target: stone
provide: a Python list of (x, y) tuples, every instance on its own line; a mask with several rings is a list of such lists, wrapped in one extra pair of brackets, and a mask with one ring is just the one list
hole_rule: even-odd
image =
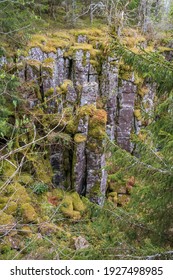
[[(85, 195), (100, 205), (104, 205), (104, 200), (107, 187), (107, 180), (106, 161), (108, 156), (105, 152), (105, 138), (108, 136), (111, 141), (116, 141), (120, 147), (130, 152), (133, 148), (131, 141), (131, 133), (133, 129), (138, 134), (144, 122), (135, 116), (135, 102), (137, 102), (137, 87), (134, 80), (135, 75), (126, 69), (127, 75), (122, 75), (121, 70), (121, 66), (118, 59), (115, 55), (108, 57), (101, 53), (101, 60), (98, 53), (102, 50), (97, 50), (97, 46), (88, 43), (87, 35), (78, 35), (72, 45), (50, 49), (45, 53), (45, 48), (35, 47), (30, 48), (27, 58), (21, 58), (19, 74), (21, 79), (25, 79), (29, 83), (28, 88), (24, 96), (29, 102), (29, 107), (33, 109), (40, 103), (44, 101), (44, 111), (48, 114), (53, 113), (52, 116), (62, 117), (61, 132), (68, 133), (71, 140), (68, 142), (64, 136), (61, 141), (55, 137), (54, 143), (50, 141), (50, 134), (48, 138), (50, 148), (50, 162), (53, 172), (53, 176), (52, 181), (55, 187), (62, 189), (71, 189), (75, 190), (80, 194)], [(150, 113), (153, 105), (154, 95), (153, 88), (146, 85), (149, 89), (142, 102), (146, 107), (146, 112)], [(121, 186), (120, 193), (124, 195), (130, 191), (127, 187)], [(31, 91), (31, 83), (38, 87), (38, 93)], [(80, 218), (80, 213), (73, 213), (76, 219)], [(56, 117), (51, 121), (55, 124)], [(54, 133), (58, 133), (58, 129)]]
[(86, 147), (86, 143), (84, 142), (80, 142), (82, 143), (77, 143), (74, 150), (73, 164), (74, 168), (73, 173), (73, 178), (74, 182), (73, 182), (75, 190), (80, 194), (85, 194), (86, 184), (86, 167), (87, 169), (86, 162), (86, 151), (85, 153)]
[(117, 203), (122, 206), (123, 206), (128, 203), (130, 199), (129, 195), (123, 194), (118, 194), (118, 196)]
[(98, 94), (98, 84), (95, 82), (84, 82), (82, 88), (81, 98), (80, 105), (81, 106), (92, 104), (95, 104), (96, 106), (96, 102)]
[(5, 56), (1, 56), (0, 59), (0, 69), (1, 69), (3, 65), (7, 64), (7, 60)]
[(34, 47), (36, 48), (32, 48), (29, 50), (29, 54), (28, 58), (30, 59), (37, 60), (41, 62), (45, 59), (47, 58), (47, 54), (43, 53), (43, 51), (38, 47)]
[(80, 236), (75, 239), (75, 243), (74, 246), (75, 244), (75, 249), (78, 250), (85, 249), (89, 247), (89, 243), (84, 237)]
[(88, 82), (89, 69), (90, 65), (89, 61), (90, 59), (90, 53), (88, 52), (85, 53), (85, 66), (83, 62), (84, 55), (84, 51), (81, 49), (82, 50), (77, 50), (75, 54), (74, 65), (73, 72), (74, 82), (75, 86), (82, 85)]
[(116, 132), (117, 138), (117, 142), (120, 147), (130, 152), (131, 150), (131, 144), (130, 137), (133, 126), (134, 116), (133, 111), (134, 113), (134, 106), (135, 98), (136, 86), (130, 81), (122, 81), (122, 85), (119, 89), (118, 96), (118, 106), (117, 111), (118, 109), (117, 125)]

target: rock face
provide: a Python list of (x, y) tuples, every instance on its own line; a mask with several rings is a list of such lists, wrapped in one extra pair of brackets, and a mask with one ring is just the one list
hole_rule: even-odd
[(135, 99), (136, 87), (132, 81), (122, 81), (122, 85), (119, 89), (118, 96), (118, 104), (119, 108), (117, 122), (117, 143), (123, 148), (130, 152), (131, 149), (130, 144), (130, 136), (133, 124), (133, 117), (134, 105)]
[[(141, 124), (139, 117), (134, 114), (134, 109), (136, 100), (137, 88), (133, 74), (129, 74), (127, 69), (121, 76), (119, 66), (119, 62), (117, 57), (106, 55), (99, 48), (99, 42), (96, 42), (94, 46), (90, 44), (87, 35), (80, 35), (76, 37), (76, 42), (65, 47), (52, 46), (50, 49), (46, 48), (45, 41), (38, 42), (38, 46), (29, 47), (28, 56), (22, 57), (20, 62), (19, 77), (34, 90), (24, 92), (24, 97), (28, 102), (29, 109), (36, 110), (37, 105), (41, 105), (45, 115), (51, 120), (54, 135), (49, 135), (48, 139), (51, 143), (50, 148), (50, 160), (54, 174), (52, 180), (54, 185), (63, 189), (74, 189), (80, 194), (88, 196), (93, 201), (103, 205), (107, 184), (107, 173), (105, 169), (107, 155), (105, 152), (105, 138), (107, 137), (112, 141), (116, 141), (120, 147), (130, 152), (132, 150), (130, 138), (132, 129), (139, 133)], [(151, 91), (147, 91), (152, 103), (153, 96)], [(23, 69), (21, 66), (22, 61)]]

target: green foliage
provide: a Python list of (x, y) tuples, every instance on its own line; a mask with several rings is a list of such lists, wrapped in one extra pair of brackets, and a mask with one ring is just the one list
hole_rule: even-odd
[(35, 182), (32, 187), (33, 192), (37, 194), (38, 195), (42, 194), (48, 191), (49, 188), (45, 183), (41, 182)]
[(122, 58), (125, 64), (130, 66), (140, 75), (144, 78), (151, 82), (156, 82), (158, 92), (161, 93), (169, 92), (172, 90), (173, 86), (173, 78), (172, 80), (173, 72), (173, 67), (172, 63), (166, 60), (164, 56), (155, 51), (149, 53), (144, 51), (146, 50), (142, 49), (139, 49), (138, 53), (132, 51), (126, 48), (126, 47), (119, 43), (117, 39), (115, 41), (115, 38), (112, 42), (112, 49), (118, 56)]
[(1, 91), (0, 98), (0, 137), (6, 138), (10, 137), (11, 132), (12, 134), (13, 125), (13, 121), (10, 121), (10, 116), (13, 116), (17, 105), (19, 100), (17, 96), (17, 87), (19, 84), (18, 78), (14, 75), (8, 74), (1, 70), (0, 73), (0, 93)]

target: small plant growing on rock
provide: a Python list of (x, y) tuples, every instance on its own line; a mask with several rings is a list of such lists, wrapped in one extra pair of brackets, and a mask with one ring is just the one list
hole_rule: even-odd
[(36, 182), (32, 187), (34, 193), (36, 193), (38, 195), (42, 194), (48, 191), (48, 186), (42, 182)]

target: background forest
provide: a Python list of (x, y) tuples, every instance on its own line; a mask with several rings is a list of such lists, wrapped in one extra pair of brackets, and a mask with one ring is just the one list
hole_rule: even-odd
[[(0, 216), (0, 259), (173, 259), (173, 84), (173, 0), (104, 0), (100, 1), (90, 0), (39, 1), (11, 0), (0, 0)], [(96, 99), (96, 104), (82, 103), (82, 95), (80, 71), (84, 73), (88, 62), (88, 53), (91, 74), (92, 78), (97, 73), (99, 87), (111, 88), (111, 82), (108, 73), (113, 72), (119, 89), (128, 84), (135, 88), (133, 115), (130, 127), (130, 135), (127, 144), (121, 141), (117, 128), (114, 139), (108, 129), (112, 126), (121, 125), (120, 121), (123, 99), (116, 97), (117, 106), (103, 94)], [(83, 148), (86, 142), (85, 157), (87, 152), (98, 155), (104, 154), (106, 159), (104, 165), (100, 165), (99, 176), (107, 176), (104, 192), (102, 186), (103, 180), (88, 190), (85, 175), (81, 187), (77, 188), (77, 157)], [(60, 81), (57, 87), (52, 86), (54, 64), (54, 56), (58, 48), (60, 58), (69, 63), (69, 73), (67, 79)], [(59, 149), (63, 151), (63, 171), (52, 154), (55, 150), (60, 159)], [(79, 121), (89, 124), (87, 135), (76, 128)], [(76, 65), (78, 51), (82, 51), (82, 65), (78, 74)], [(113, 106), (118, 108), (112, 124), (109, 115)], [(34, 48), (37, 49), (37, 57), (46, 54), (43, 61), (34, 58)], [(92, 96), (92, 88), (86, 92), (85, 99)], [(57, 187), (61, 179), (64, 186)], [(125, 129), (130, 125), (125, 121)]]

